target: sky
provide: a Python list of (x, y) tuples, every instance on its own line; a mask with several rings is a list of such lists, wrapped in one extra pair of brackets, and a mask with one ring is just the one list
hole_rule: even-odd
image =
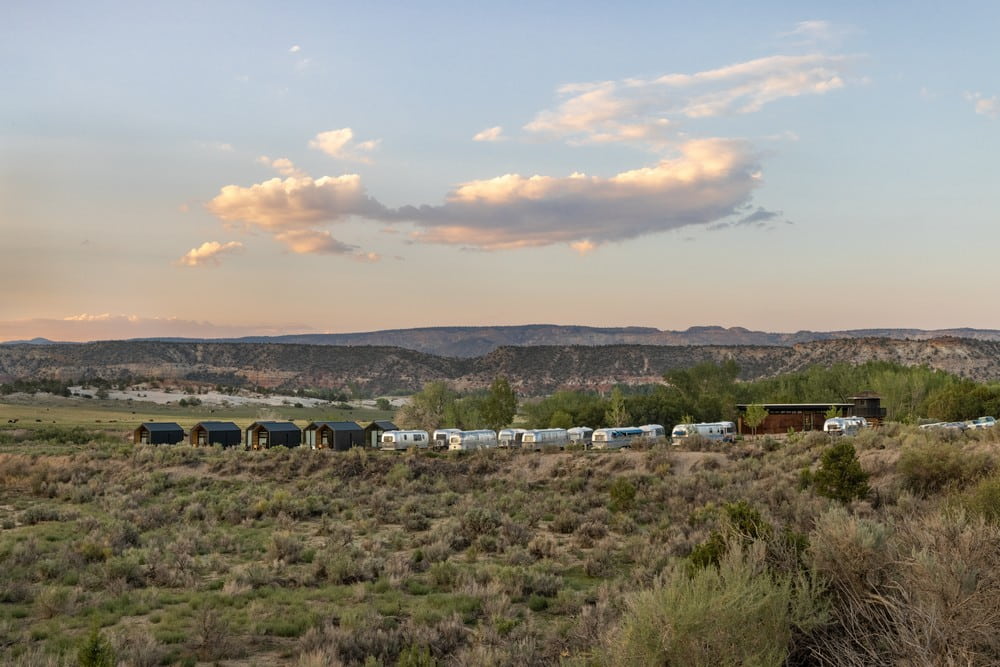
[(1000, 328), (1000, 308), (995, 307), (1000, 208), (1000, 39), (1000, 4), (988, 2), (699, 3), (675, 2), (227, 2), (39, 2), (0, 4), (0, 341), (42, 337), (58, 340), (369, 331), (396, 328), (546, 323), (679, 329), (710, 324), (773, 331), (875, 328)]

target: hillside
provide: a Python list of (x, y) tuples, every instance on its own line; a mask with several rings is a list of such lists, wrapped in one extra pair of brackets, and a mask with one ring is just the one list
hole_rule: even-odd
[[(876, 329), (782, 333), (749, 330), (742, 327), (698, 326), (682, 331), (663, 330), (647, 327), (597, 327), (539, 324), (529, 325), (463, 327), (431, 327), (348, 333), (301, 334), (211, 339), (158, 338), (133, 339), (128, 342), (238, 343), (312, 345), (399, 347), (439, 356), (469, 358), (483, 356), (503, 346), (601, 345), (730, 346), (787, 346), (823, 340), (870, 338), (887, 338), (903, 340), (928, 340), (950, 337), (978, 340), (1000, 341), (1000, 330), (962, 328), (933, 330), (911, 329)], [(27, 344), (43, 345), (64, 344), (42, 338), (4, 342), (0, 346)]]
[(1000, 342), (957, 338), (910, 340), (863, 338), (807, 342), (788, 346), (686, 346), (616, 345), (506, 346), (479, 357), (463, 358), (437, 356), (397, 347), (283, 344), (120, 341), (65, 345), (13, 345), (0, 347), (0, 382), (35, 378), (76, 379), (95, 376), (111, 380), (133, 377), (151, 377), (234, 386), (245, 385), (287, 389), (310, 388), (348, 389), (356, 393), (375, 394), (406, 393), (420, 389), (427, 381), (446, 380), (463, 389), (484, 388), (497, 375), (507, 376), (521, 395), (540, 395), (560, 389), (605, 389), (617, 383), (641, 384), (659, 381), (665, 372), (707, 361), (735, 360), (740, 366), (742, 379), (756, 379), (838, 362), (857, 364), (875, 360), (927, 366), (981, 381), (1000, 380)]

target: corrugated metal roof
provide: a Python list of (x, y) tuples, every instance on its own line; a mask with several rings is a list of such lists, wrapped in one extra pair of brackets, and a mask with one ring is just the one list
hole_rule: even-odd
[(373, 426), (379, 429), (386, 431), (399, 430), (398, 426), (390, 421), (386, 420), (374, 420), (369, 426), (369, 427)]
[(356, 430), (363, 431), (362, 427), (355, 422), (351, 421), (316, 421), (309, 424), (306, 429), (318, 428), (322, 426), (326, 426), (335, 430)]
[(144, 422), (141, 426), (146, 428), (150, 432), (156, 431), (158, 432), (184, 430), (178, 423), (164, 422)]
[(737, 409), (745, 409), (750, 405), (761, 405), (766, 409), (778, 408), (795, 409), (826, 409), (832, 406), (837, 407), (855, 407), (852, 403), (821, 402), (819, 403), (773, 403), (751, 404), (736, 404)]
[(233, 422), (211, 421), (203, 421), (195, 425), (195, 427), (201, 427), (211, 431), (241, 431), (240, 427)]
[(269, 431), (300, 431), (301, 429), (293, 423), (285, 421), (257, 421), (248, 428), (259, 426)]

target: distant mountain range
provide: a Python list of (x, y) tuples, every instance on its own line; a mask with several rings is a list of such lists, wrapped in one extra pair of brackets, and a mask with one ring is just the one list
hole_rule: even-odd
[[(504, 346), (593, 346), (597, 345), (716, 346), (754, 345), (761, 346), (788, 346), (816, 341), (867, 338), (882, 338), (904, 340), (927, 340), (949, 337), (1000, 342), (1000, 330), (962, 328), (933, 330), (911, 329), (866, 329), (823, 332), (805, 331), (782, 333), (754, 331), (740, 327), (698, 326), (680, 332), (644, 327), (620, 327), (606, 328), (582, 326), (538, 324), (532, 325), (469, 327), (433, 327), (333, 334), (302, 334), (215, 339), (160, 338), (134, 340), (165, 342), (206, 343), (239, 343), (350, 346), (382, 346), (397, 347), (440, 356), (463, 358), (480, 357)], [(29, 341), (12, 341), (3, 345), (45, 345), (58, 344), (43, 338), (36, 338)]]
[(69, 344), (0, 346), (0, 383), (17, 379), (52, 378), (70, 380), (97, 376), (113, 380), (129, 377), (154, 377), (201, 385), (260, 386), (285, 390), (304, 388), (345, 389), (357, 394), (382, 395), (412, 393), (429, 381), (443, 380), (460, 389), (484, 388), (498, 375), (506, 376), (521, 395), (543, 395), (559, 389), (605, 390), (616, 384), (644, 384), (662, 381), (665, 372), (707, 361), (736, 360), (743, 379), (756, 379), (839, 362), (858, 364), (874, 360), (927, 366), (982, 381), (1000, 381), (1000, 341), (950, 337), (916, 340), (846, 337), (784, 345), (508, 345), (474, 357), (432, 355), (403, 347), (329, 344), (121, 341)]

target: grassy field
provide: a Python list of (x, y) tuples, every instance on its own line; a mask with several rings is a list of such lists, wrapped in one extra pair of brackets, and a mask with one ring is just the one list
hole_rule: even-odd
[[(126, 664), (336, 665), (955, 664), (995, 664), (1000, 658), (1000, 478), (993, 475), (1000, 445), (994, 432), (935, 433), (893, 425), (834, 443), (820, 432), (723, 446), (696, 440), (682, 449), (663, 444), (626, 452), (551, 452), (487, 451), (451, 454), (272, 450), (257, 452), (125, 444), (120, 431), (149, 416), (190, 424), (207, 417), (194, 408), (150, 407), (142, 416), (98, 402), (34, 406), (48, 417), (35, 423), (30, 405), (2, 405), (0, 414), (20, 421), (0, 431), (0, 663), (67, 666), (95, 656)], [(827, 475), (849, 443), (867, 479), (852, 487)], [(828, 496), (830, 485), (849, 494), (840, 501)]]

